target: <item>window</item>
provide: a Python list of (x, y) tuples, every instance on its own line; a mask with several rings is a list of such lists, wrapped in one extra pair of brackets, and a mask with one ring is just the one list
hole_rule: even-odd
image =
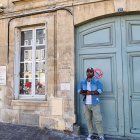
[(45, 75), (45, 67), (46, 63), (45, 58), (46, 58), (45, 49), (45, 36), (46, 38), (45, 28), (41, 27), (37, 27), (24, 30), (26, 29), (21, 30), (20, 51), (20, 61), (19, 59), (20, 66), (19, 64), (20, 68), (19, 73), (20, 73), (19, 80), (20, 84), (19, 93), (20, 97), (40, 97), (45, 95), (45, 80), (46, 82)]
[(29, 77), (27, 74), (26, 76), (26, 83), (30, 81), (28, 79)]
[[(28, 63), (25, 63), (25, 71), (26, 71), (30, 70), (28, 68)], [(29, 76), (28, 75), (28, 77), (29, 77)]]
[(24, 51), (25, 55), (24, 53), (24, 59), (27, 59), (28, 61), (29, 57), (28, 50), (26, 50)]

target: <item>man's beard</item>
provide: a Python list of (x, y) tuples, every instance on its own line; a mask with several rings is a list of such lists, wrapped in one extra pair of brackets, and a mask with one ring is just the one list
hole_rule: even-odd
[(94, 76), (92, 75), (93, 76), (90, 75), (86, 77), (88, 78), (92, 78)]

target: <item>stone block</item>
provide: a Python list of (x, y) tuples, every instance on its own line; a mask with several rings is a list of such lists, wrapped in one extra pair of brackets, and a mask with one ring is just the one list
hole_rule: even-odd
[(58, 124), (57, 129), (60, 130), (65, 130), (65, 124), (64, 120), (58, 120)]
[(119, 0), (114, 0), (115, 12), (119, 12), (118, 11), (119, 8), (123, 8), (124, 11), (126, 11), (126, 0), (121, 1)]
[(6, 61), (7, 57), (6, 59), (7, 54), (6, 56), (6, 51), (5, 46), (1, 47), (0, 48), (0, 63), (1, 65), (5, 65)]
[(35, 101), (21, 100), (12, 100), (12, 105), (13, 109), (28, 110), (46, 110), (48, 106), (48, 102), (46, 101)]
[(78, 24), (82, 23), (95, 18), (96, 17), (102, 16), (108, 14), (116, 12), (114, 10), (114, 2), (113, 0), (109, 1), (107, 0), (105, 1), (104, 1), (92, 3), (80, 5), (75, 6), (74, 9), (74, 16), (75, 14), (74, 19), (75, 25)]
[(1, 109), (1, 119), (3, 122), (12, 123), (18, 123), (19, 117), (19, 111), (17, 110), (5, 109)]
[(51, 109), (51, 115), (53, 115), (54, 117), (54, 115), (58, 116), (62, 116), (63, 114), (63, 99), (61, 98), (52, 98), (51, 101), (51, 107), (52, 111)]
[(140, 9), (140, 1), (138, 0), (126, 0), (126, 11), (139, 11)]
[(65, 123), (63, 119), (64, 118), (56, 118), (48, 117), (40, 116), (39, 121), (39, 126), (42, 128), (46, 127), (50, 129), (56, 129), (61, 130), (65, 130)]
[[(1, 103), (3, 102), (4, 97), (6, 90), (5, 86), (0, 86), (0, 101)], [(2, 105), (2, 104), (1, 104)]]
[(41, 128), (45, 127), (51, 129), (56, 129), (57, 124), (58, 122), (52, 118), (48, 117), (40, 116), (39, 121), (39, 125)]
[(73, 133), (77, 135), (81, 134), (80, 133), (80, 126), (76, 124), (74, 124), (73, 127)]
[(19, 113), (19, 123), (22, 124), (27, 125), (31, 125), (38, 126), (39, 124), (39, 115), (37, 114), (31, 114)]

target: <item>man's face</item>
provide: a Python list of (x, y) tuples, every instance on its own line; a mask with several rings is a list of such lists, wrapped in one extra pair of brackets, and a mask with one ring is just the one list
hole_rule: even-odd
[(94, 75), (94, 71), (92, 70), (87, 70), (87, 74), (86, 72), (87, 76), (87, 78), (92, 78)]

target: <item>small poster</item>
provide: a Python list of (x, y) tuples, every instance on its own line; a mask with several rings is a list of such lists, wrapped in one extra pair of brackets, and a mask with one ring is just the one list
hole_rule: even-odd
[(0, 66), (0, 85), (6, 85), (6, 66)]
[(61, 83), (61, 91), (65, 91), (63, 90), (69, 91), (70, 89), (70, 83)]

